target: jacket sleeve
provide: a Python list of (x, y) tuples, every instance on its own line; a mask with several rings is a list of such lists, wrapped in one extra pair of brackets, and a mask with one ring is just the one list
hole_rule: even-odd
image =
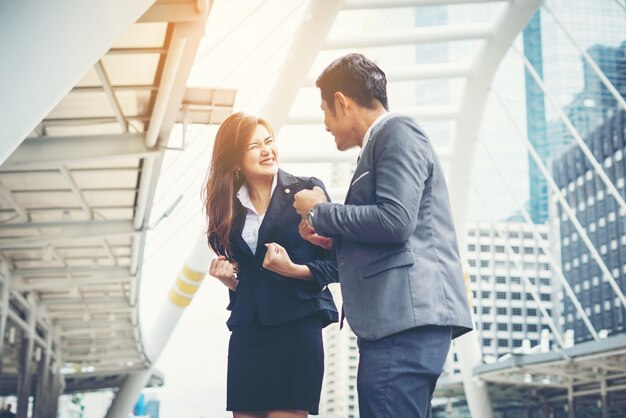
[(225, 308), (228, 310), (232, 310), (236, 300), (236, 293), (230, 289), (228, 289), (229, 295), (229, 303), (227, 307)]
[[(339, 281), (338, 276), (338, 268), (334, 251), (328, 251), (320, 247), (317, 247), (318, 258), (304, 264), (310, 269), (313, 276), (313, 278), (319, 289), (322, 290), (331, 283), (336, 283)], [(314, 177), (311, 177), (312, 186), (310, 187), (318, 186), (324, 190), (328, 202), (332, 201), (322, 181)]]
[(432, 172), (434, 158), (431, 147), (424, 133), (414, 124), (399, 117), (392, 123), (387, 123), (381, 129), (380, 136), (373, 145), (374, 159), (375, 203), (365, 205), (357, 205), (330, 203), (323, 203), (316, 206), (315, 213), (315, 228), (320, 235), (331, 237), (341, 237), (346, 240), (358, 242), (385, 243), (398, 243), (406, 241), (416, 228), (419, 206), (426, 182)]

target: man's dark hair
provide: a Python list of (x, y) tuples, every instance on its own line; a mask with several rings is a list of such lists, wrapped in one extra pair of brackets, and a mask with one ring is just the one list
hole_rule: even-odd
[(333, 113), (335, 113), (334, 96), (336, 92), (340, 92), (356, 101), (360, 106), (375, 109), (377, 100), (388, 111), (388, 102), (386, 88), (387, 83), (385, 73), (374, 63), (361, 54), (352, 53), (337, 59), (325, 68), (316, 81), (316, 86), (320, 89), (322, 98)]

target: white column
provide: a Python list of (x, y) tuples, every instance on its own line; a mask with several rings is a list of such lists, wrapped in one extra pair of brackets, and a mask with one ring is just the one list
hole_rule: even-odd
[(328, 33), (342, 5), (342, 0), (314, 0), (310, 4), (300, 28), (291, 46), (285, 62), (282, 66), (281, 72), (276, 78), (276, 83), (272, 89), (273, 93), (267, 104), (260, 109), (261, 115), (269, 121), (277, 134), (287, 119), (288, 113), (299, 90), (305, 83), (310, 69), (319, 51), (325, 42)]
[[(528, 0), (526, 1), (511, 1), (505, 5), (496, 20), (492, 36), (488, 38), (473, 58), (473, 70), (461, 98), (461, 103), (453, 140), (453, 153), (450, 160), (450, 189), (451, 205), (456, 225), (461, 253), (465, 253), (466, 210), (468, 199), (469, 181), (471, 177), (478, 134), (485, 110), (489, 88), (499, 64), (517, 36), (541, 4), (542, 0)], [(477, 333), (470, 333), (455, 340), (460, 364), (466, 399), (473, 418), (493, 418), (493, 412), (489, 395), (485, 383), (474, 377), (473, 369), (482, 363), (481, 348)]]
[(188, 306), (207, 272), (210, 259), (212, 255), (207, 244), (206, 236), (202, 234), (199, 238), (190, 255), (177, 277), (175, 282), (168, 294), (168, 298), (147, 337), (146, 350), (151, 362), (151, 368), (129, 375), (120, 388), (105, 418), (116, 418), (125, 417), (130, 412), (140, 393), (148, 382), (154, 370), (154, 366), (166, 345), (186, 307)]

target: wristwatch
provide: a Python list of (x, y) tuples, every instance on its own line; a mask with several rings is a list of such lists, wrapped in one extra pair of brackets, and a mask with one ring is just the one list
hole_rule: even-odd
[(314, 207), (310, 209), (307, 213), (307, 221), (310, 227), (314, 229), (313, 222), (315, 207), (314, 205)]

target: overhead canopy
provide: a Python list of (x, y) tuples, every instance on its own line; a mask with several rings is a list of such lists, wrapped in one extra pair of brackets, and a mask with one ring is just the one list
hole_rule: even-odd
[[(186, 92), (185, 86), (210, 9), (209, 1), (179, 0), (158, 0), (124, 33), (42, 120), (32, 123), (37, 126), (0, 167), (0, 254), (2, 281), (8, 285), (8, 315), (2, 359), (1, 394), (15, 394), (20, 352), (26, 344), (21, 336), (33, 336), (35, 344), (31, 354), (34, 362), (50, 351), (55, 367), (67, 376), (66, 390), (71, 392), (117, 386), (126, 374), (149, 367), (150, 359), (145, 353), (139, 322), (138, 290), (147, 222), (166, 144), (174, 123), (219, 123), (231, 113), (235, 93), (231, 90), (191, 89)], [(155, 375), (150, 384), (162, 384), (162, 376)]]

